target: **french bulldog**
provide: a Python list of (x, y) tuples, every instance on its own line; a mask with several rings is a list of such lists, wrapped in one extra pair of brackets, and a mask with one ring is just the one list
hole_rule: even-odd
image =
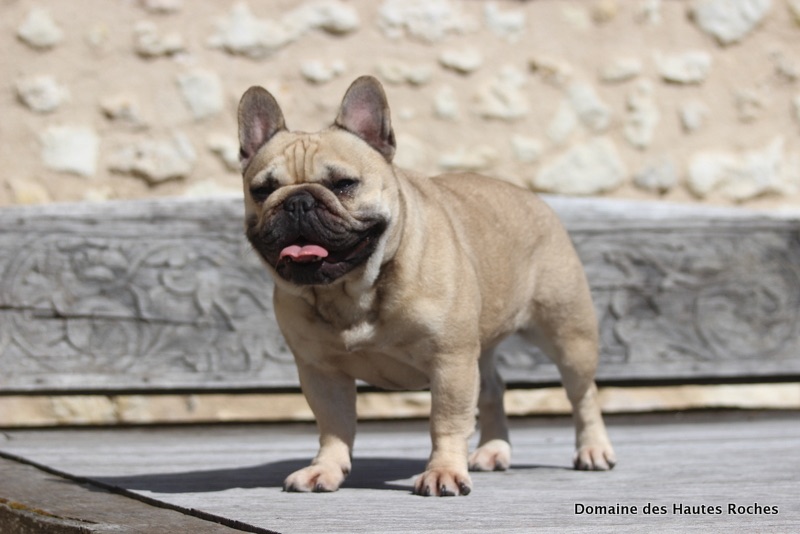
[[(257, 85), (244, 92), (237, 112), (244, 191), (246, 236), (274, 279), (274, 308), (278, 324), (294, 356), (304, 394), (317, 420), (320, 449), (310, 465), (287, 476), (285, 491), (328, 492), (337, 490), (351, 470), (351, 454), (356, 431), (356, 380), (387, 389), (431, 389), (430, 433), (433, 445), (425, 471), (414, 481), (414, 493), (426, 496), (469, 495), (473, 485), (468, 471), (507, 470), (511, 464), (511, 449), (503, 403), (504, 385), (495, 368), (493, 348), (514, 332), (537, 344), (557, 365), (571, 405), (576, 429), (575, 468), (585, 470), (608, 470), (616, 461), (599, 407), (594, 379), (598, 357), (598, 326), (585, 274), (568, 235), (549, 207), (532, 192), (506, 182), (470, 173), (455, 173), (426, 177), (392, 165), (396, 145), (385, 91), (376, 79), (365, 75), (355, 80), (346, 92), (333, 125), (315, 134), (288, 130), (280, 106), (269, 92)], [(476, 450), (468, 454), (468, 439), (474, 430), (476, 404), (479, 411), (480, 441)]]

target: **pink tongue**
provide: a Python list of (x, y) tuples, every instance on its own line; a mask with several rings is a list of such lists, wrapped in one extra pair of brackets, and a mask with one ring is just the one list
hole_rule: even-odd
[(327, 257), (329, 254), (327, 250), (317, 245), (307, 245), (303, 246), (295, 245), (290, 245), (282, 250), (280, 254), (280, 259), (287, 257), (294, 261), (303, 263), (317, 261)]

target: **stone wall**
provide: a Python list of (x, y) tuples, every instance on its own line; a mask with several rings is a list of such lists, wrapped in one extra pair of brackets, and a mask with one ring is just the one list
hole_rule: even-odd
[(239, 190), (235, 114), (238, 98), (250, 84), (264, 85), (276, 95), (292, 128), (314, 131), (331, 123), (346, 86), (360, 74), (376, 74), (387, 86), (399, 145), (397, 163), (428, 172), (472, 168), (547, 192), (771, 206), (800, 206), (800, 0), (538, 0), (534, 1), (382, 0), (268, 0), (247, 2), (162, 0), (6, 0), (0, 4), (0, 115), (0, 204), (184, 195), (210, 195)]

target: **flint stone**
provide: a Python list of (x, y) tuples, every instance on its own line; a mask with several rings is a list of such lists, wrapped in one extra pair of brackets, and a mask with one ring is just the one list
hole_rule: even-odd
[(528, 59), (528, 66), (530, 71), (538, 75), (546, 82), (558, 87), (562, 87), (571, 79), (573, 72), (572, 66), (566, 62), (546, 55), (538, 55)]
[(529, 111), (529, 105), (527, 97), (523, 90), (525, 83), (525, 74), (512, 66), (504, 67), (497, 77), (480, 87), (477, 94), (477, 111), (482, 117), (510, 121), (519, 119), (527, 115)]
[(611, 112), (609, 107), (600, 99), (595, 90), (590, 84), (581, 82), (576, 82), (569, 85), (567, 89), (567, 95), (572, 106), (580, 121), (593, 132), (601, 132), (605, 130), (609, 127), (611, 118)]
[(63, 32), (55, 23), (47, 10), (39, 8), (30, 11), (25, 19), (18, 28), (17, 35), (24, 42), (34, 48), (45, 50), (53, 47), (63, 39)]
[(616, 58), (610, 63), (602, 67), (599, 73), (599, 77), (603, 82), (612, 83), (617, 83), (626, 81), (634, 78), (640, 75), (643, 68), (642, 61), (636, 58)]
[(163, 36), (159, 35), (156, 25), (149, 21), (141, 21), (134, 26), (134, 49), (139, 56), (147, 58), (153, 58), (163, 56), (170, 56), (185, 51), (185, 46), (182, 37), (176, 33), (170, 33)]
[(96, 172), (99, 144), (99, 139), (94, 130), (88, 127), (60, 125), (47, 128), (41, 135), (42, 149), (42, 159), (45, 166), (50, 169), (86, 177), (93, 176)]
[(417, 86), (426, 84), (430, 81), (432, 74), (432, 69), (426, 65), (415, 65), (395, 60), (383, 60), (377, 64), (377, 69), (379, 76), (389, 83), (394, 84), (399, 84), (406, 83)]
[(741, 41), (744, 37), (750, 33), (764, 20), (771, 8), (772, 0), (695, 0), (691, 10), (691, 16), (701, 30), (715, 38), (721, 45), (727, 45)]
[(484, 16), (487, 26), (495, 35), (513, 42), (517, 40), (524, 34), (526, 23), (526, 13), (522, 10), (500, 10), (495, 2), (490, 2), (484, 8)]
[(451, 120), (456, 119), (459, 113), (459, 106), (455, 91), (451, 86), (442, 86), (437, 92), (434, 98), (434, 111), (436, 116), (442, 119)]
[(611, 191), (621, 186), (628, 173), (613, 142), (608, 137), (600, 137), (572, 147), (549, 164), (541, 168), (531, 182), (536, 190), (568, 195), (595, 195)]
[(661, 23), (662, 19), (661, 9), (662, 5), (662, 0), (640, 0), (640, 4), (636, 13), (636, 19), (639, 23), (651, 25), (657, 25)]
[(713, 192), (717, 192), (734, 201), (745, 201), (768, 193), (789, 194), (796, 191), (798, 170), (792, 165), (785, 165), (784, 146), (784, 139), (779, 136), (763, 149), (737, 153), (729, 151), (706, 151), (695, 154), (690, 158), (688, 172), (688, 185), (691, 191), (700, 198), (705, 198)]
[(200, 120), (217, 114), (222, 111), (224, 104), (223, 86), (219, 77), (214, 71), (198, 69), (178, 76), (178, 84), (183, 97), (195, 119)]
[(139, 0), (142, 7), (149, 12), (156, 14), (168, 14), (175, 13), (181, 10), (183, 6), (183, 0)]
[(311, 29), (319, 29), (334, 34), (346, 34), (357, 30), (360, 25), (360, 19), (357, 10), (352, 6), (338, 0), (318, 0), (307, 3), (288, 13), (283, 19), (285, 24), (296, 27), (303, 33)]
[(209, 39), (209, 45), (215, 48), (221, 48), (232, 54), (244, 55), (253, 59), (264, 58), (293, 41), (296, 37), (293, 32), (273, 20), (260, 20), (252, 14), (247, 4), (240, 2), (233, 6), (228, 16), (219, 20), (216, 24), (217, 33)]
[(653, 84), (647, 80), (642, 80), (628, 98), (627, 103), (627, 112), (623, 126), (623, 134), (626, 140), (633, 146), (640, 149), (648, 148), (653, 140), (656, 128), (660, 120), (660, 114), (653, 96)]
[(473, 48), (465, 48), (463, 49), (452, 49), (443, 51), (439, 56), (439, 61), (441, 65), (458, 73), (467, 74), (477, 70), (483, 63), (483, 58), (480, 52)]
[(301, 75), (311, 83), (320, 84), (328, 82), (336, 78), (345, 72), (346, 66), (342, 60), (335, 60), (328, 64), (325, 63), (320, 60), (310, 60), (302, 63), (300, 69)]
[(133, 175), (142, 178), (151, 185), (158, 184), (170, 180), (186, 177), (192, 170), (196, 157), (195, 151), (187, 137), (182, 134), (175, 134), (170, 140), (155, 140), (147, 139), (120, 149), (113, 153), (110, 158), (110, 167), (112, 171)]
[(397, 38), (407, 35), (415, 39), (430, 43), (438, 42), (451, 33), (461, 34), (471, 31), (476, 27), (473, 20), (462, 12), (459, 4), (450, 0), (385, 0), (379, 11), (379, 26), (386, 35), (391, 38)]
[(516, 135), (511, 138), (512, 149), (518, 161), (525, 163), (532, 163), (538, 160), (542, 154), (543, 148), (541, 141), (535, 138), (520, 135)]
[(117, 94), (105, 98), (100, 102), (100, 106), (103, 113), (107, 118), (113, 121), (127, 124), (133, 126), (144, 126), (145, 122), (142, 117), (138, 102), (135, 97), (128, 94)]
[(578, 116), (570, 103), (568, 99), (563, 99), (558, 108), (555, 115), (549, 124), (546, 133), (551, 142), (556, 145), (561, 145), (571, 136), (578, 126), (579, 122)]
[(38, 113), (49, 113), (57, 110), (62, 104), (68, 100), (70, 95), (68, 89), (57, 82), (53, 76), (46, 75), (42, 75), (18, 80), (15, 84), (17, 95), (26, 107)]
[(751, 88), (741, 88), (734, 91), (734, 104), (737, 111), (737, 115), (739, 120), (746, 123), (756, 121), (768, 106), (768, 98), (762, 90)]
[(668, 158), (663, 158), (648, 164), (642, 169), (634, 175), (633, 180), (636, 186), (646, 191), (654, 193), (663, 194), (674, 188), (678, 182), (678, 174), (676, 166), (673, 160)]
[(790, 83), (795, 82), (800, 78), (800, 65), (791, 58), (786, 56), (782, 51), (775, 51), (770, 53), (770, 57), (773, 61), (775, 65), (775, 71), (778, 76)]
[(207, 141), (208, 148), (219, 157), (227, 170), (232, 171), (239, 172), (241, 169), (239, 157), (239, 143), (236, 138), (222, 134), (214, 134), (209, 137)]
[(498, 160), (498, 154), (495, 148), (487, 145), (479, 145), (481, 146), (467, 148), (462, 147), (452, 152), (444, 154), (439, 160), (439, 166), (446, 170), (454, 170), (477, 171), (484, 170), (492, 166)]
[(690, 133), (699, 129), (705, 124), (706, 120), (710, 114), (710, 109), (703, 103), (697, 100), (691, 100), (681, 105), (679, 109), (679, 115), (683, 129), (686, 133)]
[(681, 54), (667, 55), (656, 54), (656, 61), (658, 70), (663, 79), (669, 82), (680, 84), (700, 84), (707, 78), (712, 64), (712, 56), (706, 52), (700, 51), (692, 51)]
[(242, 55), (254, 59), (262, 59), (293, 42), (312, 29), (320, 29), (331, 33), (342, 34), (354, 31), (359, 27), (360, 21), (355, 8), (337, 0), (321, 0), (303, 5), (287, 13), (278, 20), (259, 19), (253, 15), (246, 3), (240, 2), (233, 6), (228, 16), (220, 19), (216, 24), (216, 33), (207, 41), (211, 47), (223, 49), (232, 54)]

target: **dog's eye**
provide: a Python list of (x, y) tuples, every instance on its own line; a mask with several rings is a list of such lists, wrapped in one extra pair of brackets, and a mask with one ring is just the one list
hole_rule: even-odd
[(330, 188), (335, 194), (340, 195), (345, 194), (353, 190), (358, 184), (358, 180), (350, 178), (337, 178), (330, 184)]
[(250, 188), (250, 195), (254, 202), (259, 203), (263, 202), (274, 192), (276, 188), (272, 185), (261, 185)]

